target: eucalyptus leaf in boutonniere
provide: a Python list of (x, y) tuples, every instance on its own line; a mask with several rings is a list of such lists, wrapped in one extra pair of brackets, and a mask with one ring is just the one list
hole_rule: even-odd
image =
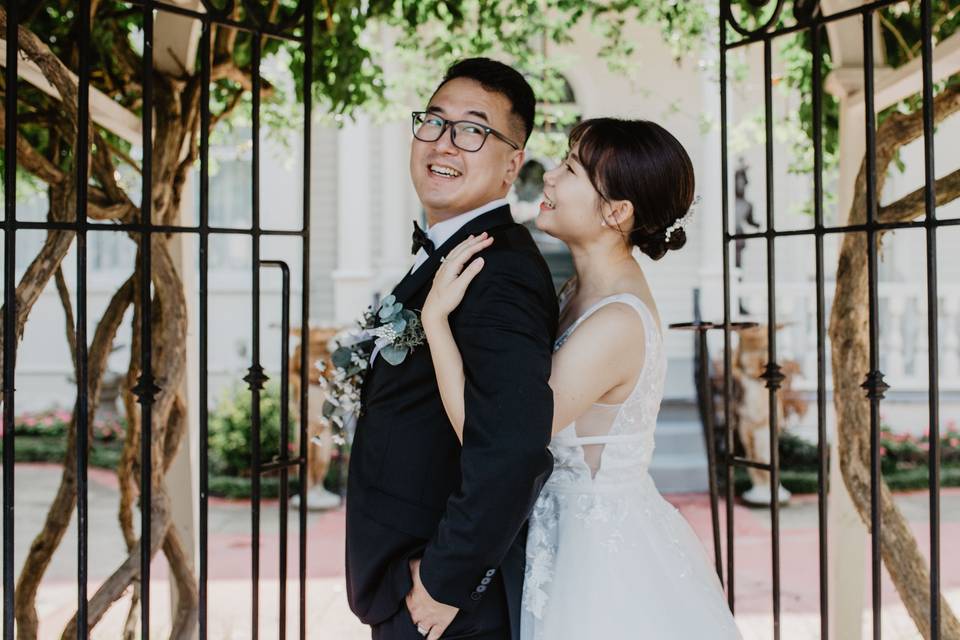
[(396, 366), (402, 363), (413, 349), (426, 341), (418, 311), (406, 309), (393, 295), (387, 295), (381, 302), (378, 308), (369, 307), (358, 322), (356, 328), (335, 337), (331, 359), (334, 369), (331, 376), (326, 377), (327, 394), (322, 411), (325, 418), (342, 430), (350, 418), (359, 415), (361, 411), (360, 401), (363, 382), (372, 358), (378, 355), (391, 365)]

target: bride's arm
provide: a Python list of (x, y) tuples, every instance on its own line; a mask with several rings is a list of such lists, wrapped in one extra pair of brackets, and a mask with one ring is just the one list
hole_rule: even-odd
[(464, 402), (464, 384), (465, 380), (461, 355), (455, 342), (446, 317), (430, 317), (423, 315), (422, 321), (429, 344), (443, 406), (458, 438), (462, 443), (463, 437), (463, 426), (465, 417)]
[(465, 379), (462, 358), (449, 325), (448, 316), (460, 303), (468, 285), (483, 267), (483, 259), (479, 257), (467, 264), (474, 255), (492, 244), (493, 240), (485, 233), (478, 237), (470, 237), (449, 253), (434, 278), (434, 282), (422, 309), (421, 320), (429, 345), (443, 406), (458, 438), (462, 442), (465, 416), (464, 401), (464, 387)]

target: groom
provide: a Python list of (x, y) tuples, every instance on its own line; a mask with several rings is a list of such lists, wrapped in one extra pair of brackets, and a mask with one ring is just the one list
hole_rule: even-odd
[(442, 406), (428, 345), (418, 346), (396, 367), (375, 354), (366, 377), (349, 470), (347, 509), (346, 570), (348, 600), (354, 613), (372, 628), (373, 638), (387, 640), (453, 638), (493, 640), (519, 638), (519, 614), (524, 572), (525, 522), (553, 463), (548, 449), (554, 404), (548, 383), (558, 310), (549, 270), (526, 229), (514, 223), (505, 197), (523, 162), (524, 146), (533, 128), (535, 99), (532, 89), (517, 71), (492, 59), (465, 59), (451, 66), (423, 112), (414, 112), (409, 171), (427, 218), (428, 231), (414, 230), (414, 267), (392, 292), (405, 309), (420, 310), (443, 257), (468, 236), (489, 232), (495, 243), (483, 253), (485, 264), (449, 321), (463, 358), (466, 379), (464, 439), (462, 449)]

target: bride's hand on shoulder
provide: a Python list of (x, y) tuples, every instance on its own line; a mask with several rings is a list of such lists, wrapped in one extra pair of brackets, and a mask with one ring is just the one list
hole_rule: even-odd
[(430, 324), (441, 321), (445, 322), (448, 316), (461, 302), (470, 283), (483, 268), (483, 257), (474, 257), (493, 243), (493, 239), (485, 232), (478, 236), (470, 236), (451, 251), (444, 259), (434, 277), (433, 283), (422, 309), (421, 316), (425, 328)]

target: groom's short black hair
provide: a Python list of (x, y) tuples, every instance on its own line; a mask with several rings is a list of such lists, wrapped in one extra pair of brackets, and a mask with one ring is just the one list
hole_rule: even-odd
[(518, 133), (522, 133), (524, 146), (534, 127), (536, 100), (532, 87), (517, 70), (501, 62), (484, 57), (461, 59), (449, 67), (434, 94), (448, 82), (458, 78), (465, 78), (474, 80), (487, 90), (505, 96), (511, 104), (511, 116), (516, 122)]

